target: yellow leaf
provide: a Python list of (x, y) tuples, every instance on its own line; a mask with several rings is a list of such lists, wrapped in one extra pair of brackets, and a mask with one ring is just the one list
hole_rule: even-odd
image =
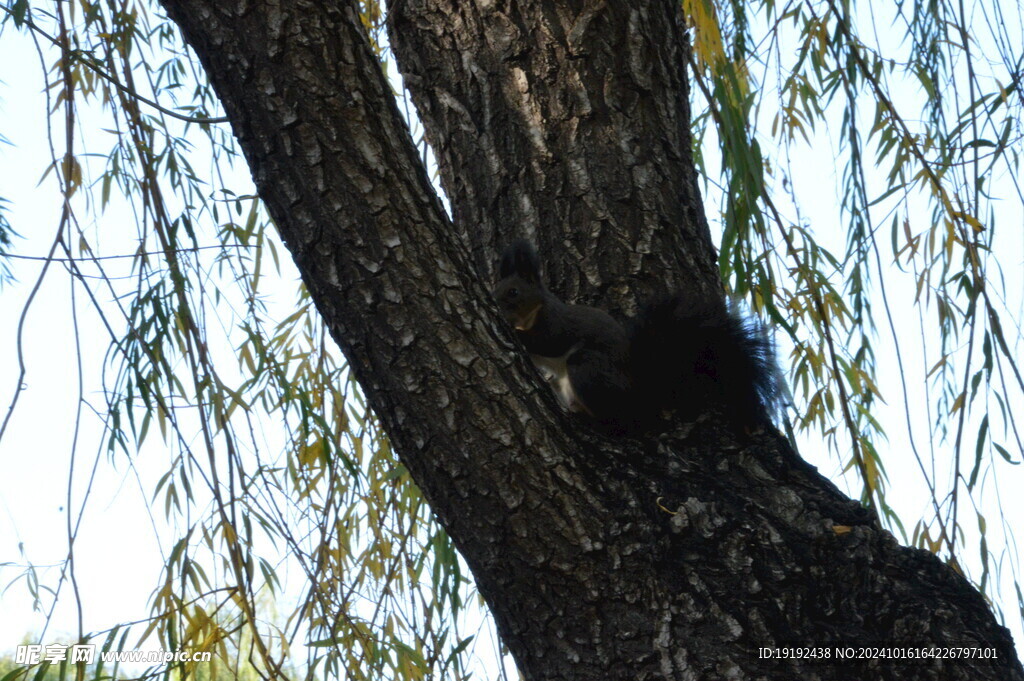
[(712, 0), (683, 0), (683, 10), (694, 30), (693, 52), (697, 58), (698, 62), (714, 71), (718, 65), (726, 61), (721, 31)]
[(979, 232), (984, 231), (984, 227), (980, 221), (975, 217), (969, 214), (961, 212), (954, 212), (953, 216), (962, 220), (971, 226), (976, 233)]

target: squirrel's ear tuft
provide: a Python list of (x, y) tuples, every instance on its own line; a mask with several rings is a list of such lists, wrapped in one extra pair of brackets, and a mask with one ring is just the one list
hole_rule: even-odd
[(540, 283), (540, 262), (539, 257), (532, 243), (524, 239), (518, 239), (507, 246), (502, 254), (499, 267), (499, 276), (504, 279), (510, 276), (517, 275), (529, 282)]

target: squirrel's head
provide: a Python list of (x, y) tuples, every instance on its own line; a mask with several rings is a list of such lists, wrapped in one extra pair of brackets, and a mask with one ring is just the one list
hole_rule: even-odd
[(494, 290), (494, 296), (504, 316), (518, 331), (527, 331), (532, 328), (544, 303), (545, 291), (540, 274), (540, 262), (536, 251), (531, 243), (523, 239), (519, 239), (510, 244), (503, 252), (499, 267), (499, 280)]

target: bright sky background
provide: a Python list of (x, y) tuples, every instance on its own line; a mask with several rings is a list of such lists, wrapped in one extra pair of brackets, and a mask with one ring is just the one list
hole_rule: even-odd
[[(28, 634), (32, 642), (50, 643), (64, 639), (77, 628), (70, 590), (63, 592), (50, 629), (39, 639), (46, 618), (33, 612), (21, 574), (27, 561), (37, 566), (44, 584), (53, 585), (66, 552), (67, 482), (78, 387), (68, 276), (51, 274), (40, 288), (25, 325), (27, 377), (15, 417), (0, 447), (0, 655), (10, 651)], [(78, 505), (95, 460), (100, 467), (77, 543), (77, 573), (87, 631), (146, 617), (149, 596), (159, 576), (168, 544), (156, 539), (167, 536), (144, 510), (158, 475), (164, 471), (166, 460), (156, 447), (148, 447), (133, 470), (124, 459), (114, 462), (115, 475), (99, 441), (101, 420), (85, 410), (75, 465), (74, 503)], [(0, 72), (0, 130), (13, 144), (0, 146), (0, 195), (12, 201), (9, 218), (24, 238), (14, 245), (17, 254), (40, 256), (48, 251), (59, 221), (60, 201), (53, 174), (40, 183), (47, 162), (45, 106), (39, 95), (42, 77), (37, 56), (25, 35), (7, 29), (0, 40), (0, 64), (18, 66)], [(928, 513), (928, 498), (906, 437), (894, 353), (878, 352), (880, 384), (891, 405), (877, 414), (891, 437), (885, 458), (892, 492), (889, 499), (910, 529), (917, 518)], [(835, 226), (839, 180), (835, 161), (821, 144), (792, 161), (790, 178), (799, 195), (804, 219), (815, 227), (818, 237), (839, 253), (844, 236)], [(0, 415), (7, 410), (17, 375), (15, 339), (17, 318), (41, 265), (39, 261), (17, 260), (10, 262), (18, 281), (0, 290)], [(998, 466), (1001, 479), (985, 479), (989, 531), (999, 533), (994, 494), (1000, 491), (1007, 524), (1018, 525), (1024, 516), (1021, 467)], [(87, 395), (97, 388), (108, 339), (88, 311), (80, 314)], [(1002, 258), (1009, 291), (1023, 291), (1024, 230), (1003, 234)], [(887, 281), (899, 336), (916, 335), (918, 310), (913, 307), (905, 278)], [(840, 475), (841, 464), (813, 435), (802, 439), (801, 454), (848, 492), (855, 492)], [(920, 357), (906, 357), (911, 405), (924, 404), (925, 380)], [(130, 224), (131, 215), (115, 206), (102, 217), (108, 253), (117, 249), (118, 223)], [(282, 280), (284, 305), (293, 298), (295, 272), (286, 258)], [(1013, 602), (1002, 603), (1020, 649), (1023, 635)], [(927, 422), (915, 414), (915, 435), (923, 455), (927, 457)], [(1018, 202), (999, 218), (1005, 232), (1008, 225), (1024, 225)], [(882, 349), (892, 346), (888, 329), (880, 327), (876, 347)], [(719, 153), (710, 139), (704, 153), (710, 161)], [(109, 140), (97, 140), (93, 151), (106, 153)], [(135, 245), (128, 240), (118, 252), (129, 253)], [(1020, 310), (1021, 300), (1006, 303), (1011, 310)], [(1019, 336), (1016, 329), (1007, 329), (1007, 338)], [(963, 449), (973, 459), (973, 442)]]
[[(25, 323), (26, 387), (0, 449), (0, 563), (26, 564), (26, 559), (39, 566), (43, 583), (53, 585), (67, 550), (67, 481), (78, 389), (76, 354), (70, 309), (68, 276), (58, 273), (45, 279)], [(120, 461), (115, 475), (98, 474), (79, 538), (80, 559), (77, 572), (89, 629), (145, 617), (148, 598), (163, 563), (149, 517), (142, 511), (143, 492), (125, 461)], [(53, 173), (40, 183), (47, 162), (45, 105), (40, 98), (41, 65), (27, 37), (8, 28), (0, 39), (0, 63), (20, 68), (4, 68), (0, 88), (0, 128), (13, 144), (0, 146), (0, 195), (12, 201), (9, 221), (24, 238), (16, 243), (15, 252), (21, 255), (46, 255), (58, 227), (61, 205)], [(17, 376), (16, 331), (18, 316), (43, 263), (16, 259), (10, 265), (18, 281), (0, 291), (0, 357), (0, 398), (6, 415)], [(30, 632), (41, 633), (45, 618), (32, 611), (24, 580), (11, 584), (23, 569), (10, 565), (0, 569), (0, 653), (9, 651)], [(81, 335), (87, 386), (96, 387), (107, 342), (92, 316), (84, 315), (81, 322), (86, 332)], [(76, 489), (79, 493), (97, 457), (99, 418), (83, 411), (83, 432), (76, 459)], [(47, 644), (77, 630), (70, 591), (63, 592)], [(129, 217), (116, 211), (108, 217), (112, 227)], [(109, 462), (102, 453), (98, 464), (109, 470)], [(128, 241), (123, 252), (130, 252), (134, 244)]]

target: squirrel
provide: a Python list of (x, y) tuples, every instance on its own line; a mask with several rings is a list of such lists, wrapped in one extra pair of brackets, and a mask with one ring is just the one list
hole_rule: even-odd
[(564, 303), (546, 288), (541, 277), (539, 256), (530, 241), (520, 239), (510, 244), (502, 254), (494, 296), (501, 311), (560, 400), (570, 412), (582, 414), (613, 433), (622, 434), (646, 428), (667, 409), (693, 419), (709, 406), (716, 405), (738, 426), (749, 431), (772, 421), (787, 392), (775, 361), (772, 343), (759, 320), (743, 317), (735, 307), (722, 300), (705, 301), (680, 293), (649, 302), (626, 328), (605, 311), (592, 307)]

